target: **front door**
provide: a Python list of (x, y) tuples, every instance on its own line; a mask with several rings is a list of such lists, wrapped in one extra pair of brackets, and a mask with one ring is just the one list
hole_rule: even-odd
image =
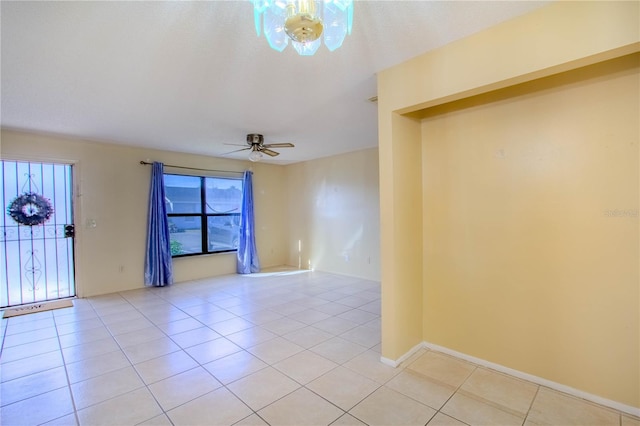
[(72, 166), (68, 164), (59, 164), (1, 160), (1, 182), (0, 195), (3, 209), (0, 238), (0, 308), (71, 297), (75, 296), (74, 251), (74, 231), (72, 201)]

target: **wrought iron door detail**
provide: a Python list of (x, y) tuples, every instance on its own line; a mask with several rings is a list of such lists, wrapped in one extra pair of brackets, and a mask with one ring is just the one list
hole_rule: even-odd
[(75, 280), (73, 256), (73, 242), (74, 232), (72, 204), (72, 165), (22, 162), (2, 160), (2, 183), (0, 193), (4, 214), (0, 222), (2, 229), (0, 236), (0, 254), (4, 264), (0, 276), (0, 308), (75, 296)]

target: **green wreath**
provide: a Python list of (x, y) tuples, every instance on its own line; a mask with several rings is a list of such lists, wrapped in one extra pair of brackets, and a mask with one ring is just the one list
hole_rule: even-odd
[(25, 193), (15, 198), (10, 204), (7, 210), (8, 214), (19, 224), (29, 226), (35, 226), (40, 225), (49, 220), (54, 210), (49, 200), (38, 194), (32, 192), (30, 193)]

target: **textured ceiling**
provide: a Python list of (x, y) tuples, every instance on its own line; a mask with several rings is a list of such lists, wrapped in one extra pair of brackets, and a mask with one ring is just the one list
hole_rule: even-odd
[[(300, 57), (290, 45), (282, 54), (270, 49), (264, 37), (257, 38), (253, 24), (252, 1), (171, 2), (21, 2), (1, 1), (1, 125), (7, 128), (68, 135), (81, 138), (175, 151), (218, 156), (234, 149), (224, 143), (244, 143), (246, 133), (264, 133), (266, 143), (293, 142), (297, 148), (280, 150), (281, 156), (266, 161), (284, 164), (377, 146), (377, 105), (366, 100), (376, 94), (376, 72), (539, 7), (549, 2), (495, 1), (355, 1), (353, 31), (340, 49), (330, 53), (323, 45), (314, 57)], [(247, 158), (245, 151), (228, 158)]]

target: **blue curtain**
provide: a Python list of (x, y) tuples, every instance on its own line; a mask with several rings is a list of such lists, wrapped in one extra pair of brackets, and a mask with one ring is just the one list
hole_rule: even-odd
[(163, 175), (163, 164), (159, 162), (153, 162), (152, 167), (151, 184), (150, 189), (148, 219), (146, 252), (145, 265), (145, 285), (158, 286), (158, 287), (172, 284), (173, 280), (172, 262), (170, 246), (170, 239), (167, 212), (166, 211), (164, 182)]
[(243, 177), (243, 185), (242, 208), (240, 222), (240, 235), (239, 244), (237, 252), (237, 272), (240, 274), (246, 274), (255, 273), (260, 271), (260, 266), (255, 242), (254, 223), (253, 198), (252, 185), (252, 172), (245, 171)]

